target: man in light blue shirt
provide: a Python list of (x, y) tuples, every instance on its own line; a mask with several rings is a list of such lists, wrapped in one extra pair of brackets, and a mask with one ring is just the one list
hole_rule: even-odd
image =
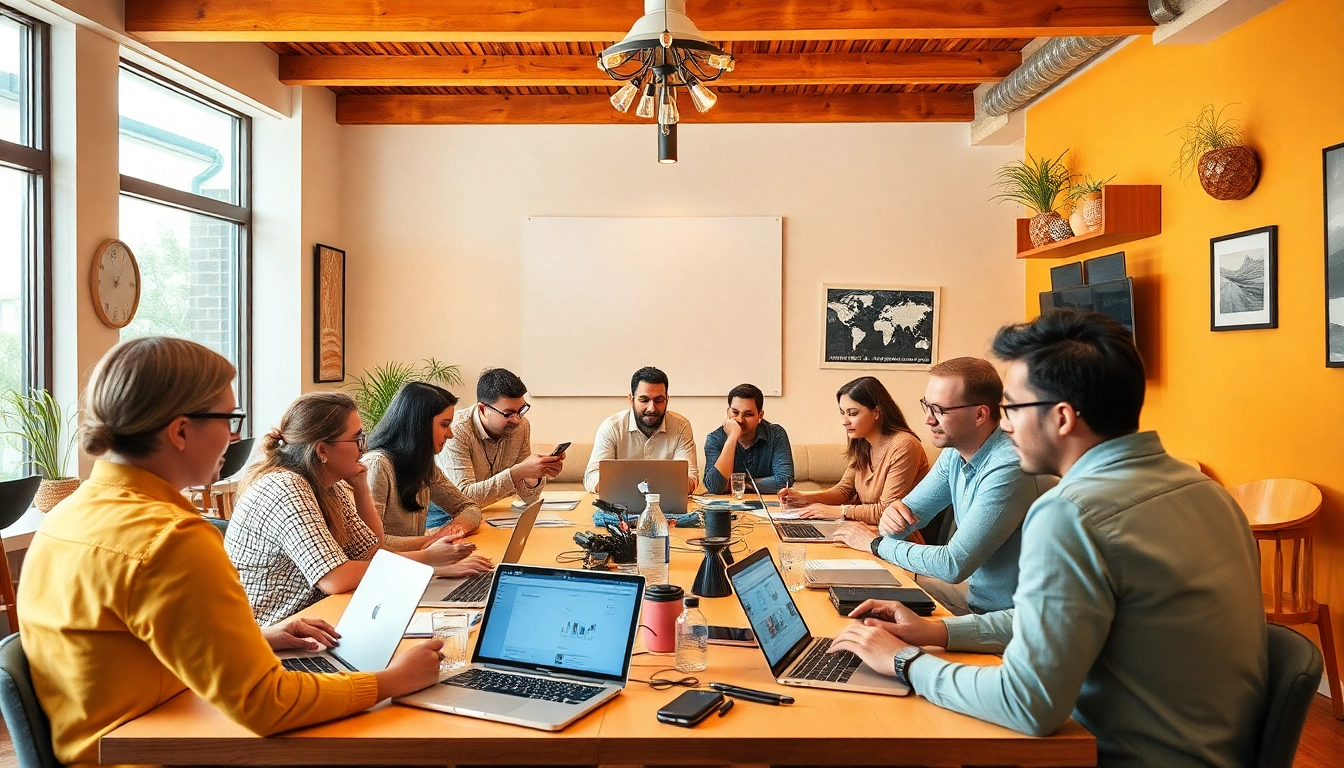
[[(1018, 576), (1021, 524), (1030, 506), (1040, 494), (1037, 478), (1021, 472), (1018, 456), (999, 427), (1003, 385), (993, 365), (980, 358), (962, 357), (942, 362), (931, 369), (925, 396), (920, 402), (935, 445), (943, 449), (929, 474), (904, 498), (885, 509), (880, 526), (882, 537), (874, 536), (865, 525), (845, 524), (833, 536), (856, 549), (868, 551), (917, 575), (918, 584), (954, 614), (983, 613), (1012, 607)], [(957, 528), (945, 545), (916, 544), (902, 540), (915, 530), (920, 529), (950, 504)], [(1051, 478), (1041, 478), (1045, 488), (1051, 484)]]
[[(1024, 472), (1058, 474), (1062, 480), (1032, 505), (1023, 527), (1019, 583), (1012, 610), (934, 621), (920, 619), (898, 604), (869, 601), (851, 615), (871, 617), (840, 632), (830, 649), (855, 651), (872, 667), (901, 679), (935, 704), (1033, 735), (1051, 734), (1071, 715), (1097, 737), (1099, 766), (1248, 766), (1254, 764), (1267, 695), (1267, 651), (1256, 546), (1241, 510), (1220, 485), (1166, 454), (1155, 432), (1137, 433), (1144, 392), (1144, 368), (1127, 329), (1098, 314), (1055, 310), (1032, 322), (1001, 329), (994, 342), (994, 353), (1007, 362), (1004, 430), (1020, 453)], [(920, 646), (1003, 653), (1001, 666), (972, 666), (925, 655)]]

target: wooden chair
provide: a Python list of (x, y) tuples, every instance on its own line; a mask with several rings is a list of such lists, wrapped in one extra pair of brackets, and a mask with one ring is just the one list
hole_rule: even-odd
[(199, 506), (205, 516), (227, 520), (231, 518), (234, 496), (238, 487), (238, 482), (228, 479), (241, 472), (250, 456), (255, 438), (247, 438), (231, 444), (225, 452), (223, 466), (221, 470), (221, 480), (209, 486), (192, 490), (192, 502), (197, 503), (197, 494), (199, 494)]
[(1306, 481), (1291, 479), (1270, 479), (1248, 483), (1229, 490), (1241, 507), (1258, 542), (1272, 542), (1274, 553), (1269, 592), (1263, 595), (1268, 622), (1282, 625), (1313, 624), (1317, 627), (1335, 718), (1344, 720), (1344, 707), (1329, 607), (1316, 601), (1314, 594), (1314, 572), (1313, 539), (1319, 525), (1318, 515), (1323, 497), (1316, 486)]
[[(28, 511), (36, 494), (41, 480), (40, 476), (32, 476), (26, 478), (0, 483), (0, 529), (7, 528), (12, 525)], [(10, 634), (18, 632), (18, 625), (16, 595), (7, 557), (0, 546), (0, 602), (6, 614)]]

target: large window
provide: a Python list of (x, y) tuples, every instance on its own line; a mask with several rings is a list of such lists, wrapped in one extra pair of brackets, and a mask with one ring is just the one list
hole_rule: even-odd
[[(0, 6), (0, 394), (48, 386), (51, 357), (50, 337), (47, 332), (49, 309), (50, 241), (49, 186), (50, 157), (47, 62), (48, 26)], [(21, 449), (8, 439), (0, 440), (0, 479), (26, 474)]]
[(250, 220), (248, 185), (248, 118), (124, 64), (119, 83), (120, 138), (119, 159), (121, 178), (120, 235), (136, 255), (141, 274), (142, 293), (138, 310), (132, 322), (121, 331), (122, 338), (150, 335), (170, 335), (192, 339), (221, 353), (239, 368), (238, 395), (245, 408), (249, 398), (248, 355), (248, 227)]

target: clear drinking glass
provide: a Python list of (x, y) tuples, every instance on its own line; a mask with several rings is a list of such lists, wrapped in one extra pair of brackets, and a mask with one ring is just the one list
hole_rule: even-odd
[(791, 592), (800, 592), (804, 587), (804, 566), (806, 558), (806, 546), (802, 544), (780, 544), (779, 557), (782, 574), (787, 588)]
[(746, 477), (745, 473), (732, 473), (730, 478), (731, 482), (731, 491), (734, 498), (738, 500), (743, 500), (746, 486)]
[(465, 666), (467, 662), (467, 646), (470, 616), (469, 612), (460, 610), (446, 610), (433, 613), (431, 618), (433, 638), (443, 641), (442, 653), (443, 657), (440, 663), (440, 673), (446, 673)]

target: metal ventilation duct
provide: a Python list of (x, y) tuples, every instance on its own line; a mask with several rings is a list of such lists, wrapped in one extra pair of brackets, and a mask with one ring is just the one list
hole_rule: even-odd
[(1123, 38), (1116, 36), (1101, 37), (1060, 37), (1051, 39), (1006, 78), (987, 92), (982, 105), (983, 113), (992, 116), (1006, 115), (1026, 105), (1046, 90), (1096, 55)]
[(1177, 7), (1178, 3), (1174, 0), (1148, 0), (1148, 6), (1151, 18), (1158, 24), (1162, 24), (1174, 21), (1180, 14), (1182, 10)]

